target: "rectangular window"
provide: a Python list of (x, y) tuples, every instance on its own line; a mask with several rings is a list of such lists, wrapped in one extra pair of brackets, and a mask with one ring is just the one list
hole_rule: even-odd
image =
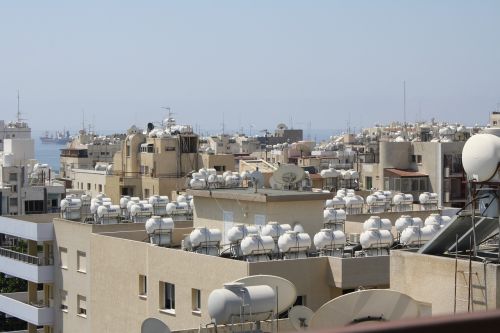
[(67, 269), (68, 267), (68, 259), (67, 248), (61, 247), (59, 247), (60, 261), (60, 267), (64, 269)]
[(9, 176), (9, 181), (17, 181), (17, 173), (10, 173)]
[(170, 283), (164, 282), (160, 282), (160, 293), (161, 291), (160, 300), (160, 309), (165, 310), (169, 310), (169, 312), (171, 312), (175, 313), (175, 285)]
[(150, 190), (148, 189), (144, 189), (144, 198), (149, 198), (150, 196)]
[(368, 190), (370, 190), (373, 186), (372, 181), (372, 177), (370, 177), (366, 176), (365, 179), (366, 186), (364, 187)]
[(61, 302), (61, 310), (65, 312), (68, 312), (68, 302), (67, 297), (68, 299), (67, 291), (63, 290), (60, 290)]
[(89, 183), (87, 183), (87, 190), (89, 190), (90, 192), (91, 188), (91, 184)]
[(77, 313), (79, 316), (86, 317), (87, 315), (86, 297), (81, 295), (78, 295), (77, 298)]
[(422, 164), (422, 155), (417, 155), (416, 158), (417, 156), (416, 161), (417, 159), (417, 164)]
[(17, 200), (18, 202), (17, 198), (10, 198), (9, 203), (11, 207), (17, 207)]
[(198, 289), (192, 289), (192, 310), (195, 312), (201, 312), (201, 291)]
[(147, 276), (143, 275), (139, 275), (139, 296), (144, 297), (144, 298), (147, 297)]
[(82, 251), (77, 251), (77, 271), (79, 272), (86, 273), (86, 253)]
[(101, 184), (99, 184), (98, 189), (98, 190), (101, 194), (103, 191), (103, 185)]

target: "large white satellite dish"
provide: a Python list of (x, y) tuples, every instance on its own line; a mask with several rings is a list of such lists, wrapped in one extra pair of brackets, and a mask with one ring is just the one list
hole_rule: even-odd
[(277, 276), (267, 275), (254, 275), (238, 279), (233, 282), (243, 283), (247, 286), (251, 286), (268, 285), (278, 293), (278, 303), (277, 305), (278, 313), (281, 313), (286, 310), (290, 308), (294, 303), (296, 299), (297, 295), (296, 287), (293, 283), (286, 279)]
[(311, 318), (313, 317), (314, 313), (311, 309), (305, 306), (299, 305), (291, 308), (288, 315), (291, 325), (298, 331), (305, 330), (309, 327)]
[(373, 289), (350, 293), (331, 300), (318, 309), (311, 319), (310, 324), (310, 328), (315, 330), (328, 329), (369, 321), (388, 321), (406, 318), (415, 318), (419, 317), (419, 308), (417, 302), (407, 295), (391, 290)]
[(144, 320), (141, 326), (141, 333), (169, 333), (171, 332), (167, 325), (165, 323), (158, 319), (154, 318), (149, 318), (145, 320)]
[(301, 168), (295, 165), (291, 164), (286, 164), (280, 166), (273, 174), (272, 178), (275, 183), (288, 186), (297, 183), (301, 181), (305, 178), (305, 171)]

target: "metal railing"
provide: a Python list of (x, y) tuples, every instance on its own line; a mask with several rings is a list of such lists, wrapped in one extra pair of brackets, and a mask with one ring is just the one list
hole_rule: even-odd
[(53, 258), (49, 257), (50, 258), (42, 258), (18, 252), (3, 248), (0, 248), (0, 256), (1, 256), (31, 264), (39, 266), (44, 266), (53, 265)]

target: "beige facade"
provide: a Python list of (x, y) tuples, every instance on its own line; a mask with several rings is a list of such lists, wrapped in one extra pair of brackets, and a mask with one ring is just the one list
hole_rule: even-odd
[[(390, 282), (391, 289), (404, 293), (418, 301), (432, 304), (432, 315), (454, 313), (455, 303), (457, 312), (468, 312), (469, 282), (469, 259), (463, 257), (455, 261), (455, 257), (438, 256), (418, 254), (410, 251), (391, 251)], [(500, 294), (499, 290), (500, 272), (500, 265), (492, 263), (487, 263), (471, 261), (470, 286), (472, 290), (472, 311), (481, 311), (495, 309), (500, 306)], [(455, 298), (455, 272), (457, 272), (456, 279), (456, 289), (457, 293)]]
[[(375, 188), (379, 189), (399, 191), (416, 195), (423, 191), (441, 193), (440, 204), (446, 206), (463, 204), (466, 196), (465, 189), (462, 184), (463, 176), (461, 164), (461, 155), (465, 141), (443, 142), (396, 142), (380, 141), (379, 146), (379, 163), (362, 163), (360, 171), (361, 180), (364, 189)], [(421, 186), (415, 187), (409, 179), (407, 185), (402, 184), (399, 189), (392, 189), (385, 171), (391, 168), (412, 171), (427, 175), (426, 180), (427, 184), (422, 190)]]

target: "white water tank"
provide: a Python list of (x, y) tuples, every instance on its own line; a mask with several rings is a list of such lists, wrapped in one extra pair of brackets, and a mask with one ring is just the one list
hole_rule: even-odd
[(132, 217), (143, 216), (151, 216), (153, 213), (153, 206), (150, 204), (138, 203), (136, 203), (131, 206), (130, 210), (130, 214)]
[(203, 189), (207, 187), (207, 182), (205, 179), (199, 178), (192, 178), (189, 183), (191, 188), (194, 189)]
[(242, 322), (252, 322), (266, 320), (272, 318), (273, 311), (276, 305), (276, 295), (274, 289), (268, 285), (254, 286), (250, 286), (246, 287), (243, 283), (224, 284), (224, 289), (216, 289), (211, 292), (208, 298), (208, 313), (214, 323), (218, 325), (239, 323)]
[(120, 199), (119, 203), (120, 207), (120, 208), (125, 209), (127, 208), (127, 205), (130, 200), (130, 196), (122, 196)]
[(330, 248), (334, 249), (343, 248), (346, 243), (346, 235), (340, 230), (323, 229), (316, 234), (313, 239), (316, 249), (321, 250), (325, 248)]
[(338, 222), (345, 221), (346, 219), (346, 213), (344, 210), (340, 209), (325, 209), (324, 212), (324, 222)]
[(347, 193), (349, 194), (345, 197), (346, 207), (350, 208), (356, 206), (362, 206), (364, 202), (364, 200), (361, 196), (357, 195), (355, 195), (352, 193)]
[(169, 199), (168, 196), (153, 195), (148, 198), (148, 203), (149, 203), (153, 205), (165, 205), (169, 203)]
[(115, 217), (115, 218), (119, 216), (121, 211), (120, 210), (120, 206), (118, 205), (101, 205), (103, 206), (99, 206), (97, 210), (97, 214), (99, 218), (110, 218)]
[(197, 247), (205, 243), (212, 243), (210, 244), (220, 243), (222, 239), (222, 235), (220, 229), (211, 229), (204, 227), (200, 227), (202, 228), (197, 228), (192, 231), (189, 236), (192, 247)]
[(361, 233), (360, 238), (360, 243), (363, 249), (382, 248), (388, 248), (393, 244), (393, 238), (391, 232), (387, 230), (371, 229)]
[(310, 236), (306, 233), (299, 233), (291, 230), (286, 232), (278, 238), (278, 245), (281, 252), (299, 252), (306, 251), (310, 248), (311, 244), (311, 240)]
[(432, 214), (430, 214), (425, 220), (425, 225), (438, 225), (440, 226), (444, 224), (444, 222), (442, 216), (438, 214), (434, 213)]
[(366, 231), (371, 229), (388, 230), (390, 231), (392, 228), (392, 224), (390, 220), (388, 219), (382, 219), (378, 216), (370, 216), (370, 218), (363, 223), (363, 230)]
[(227, 233), (227, 237), (230, 242), (236, 242), (240, 241), (248, 235), (251, 234), (257, 234), (258, 232), (258, 228), (254, 226), (247, 226), (244, 224), (236, 224), (235, 226), (231, 227)]
[(385, 204), (386, 199), (385, 195), (381, 194), (371, 194), (373, 195), (368, 195), (366, 198), (366, 203), (369, 205), (375, 205), (379, 204), (381, 205)]
[(410, 245), (419, 245), (423, 244), (433, 238), (437, 234), (440, 229), (438, 225), (426, 225), (425, 227), (421, 228), (417, 226), (410, 226), (405, 229), (401, 234), (400, 243), (407, 246)]
[(395, 222), (396, 231), (401, 232), (408, 227), (414, 225), (414, 220), (411, 216), (407, 215), (402, 215), (402, 216), (398, 218)]
[(146, 231), (149, 236), (151, 244), (154, 244), (162, 246), (170, 245), (171, 241), (171, 232), (174, 228), (174, 221), (170, 218), (163, 218), (159, 216), (154, 216), (146, 221), (145, 226)]
[(337, 190), (336, 196), (340, 198), (342, 198), (346, 196), (346, 189), (339, 189), (341, 190)]
[(76, 198), (70, 198), (66, 197), (65, 199), (61, 200), (60, 205), (63, 219), (67, 219), (72, 220), (76, 220), (80, 219), (81, 215), (80, 211), (82, 204), (81, 200)]
[(274, 239), (270, 236), (263, 236), (256, 234), (252, 234), (243, 238), (240, 245), (242, 254), (246, 256), (258, 253), (262, 254), (265, 253), (269, 253), (273, 251), (275, 247)]
[(176, 202), (177, 201), (179, 203), (186, 202), (187, 200), (186, 196), (184, 195), (178, 195), (177, 198)]
[(291, 230), (291, 226), (288, 224), (278, 224), (278, 222), (270, 221), (272, 222), (269, 222), (262, 228), (261, 233), (262, 236), (270, 236), (274, 238), (277, 238), (282, 235), (287, 231)]

